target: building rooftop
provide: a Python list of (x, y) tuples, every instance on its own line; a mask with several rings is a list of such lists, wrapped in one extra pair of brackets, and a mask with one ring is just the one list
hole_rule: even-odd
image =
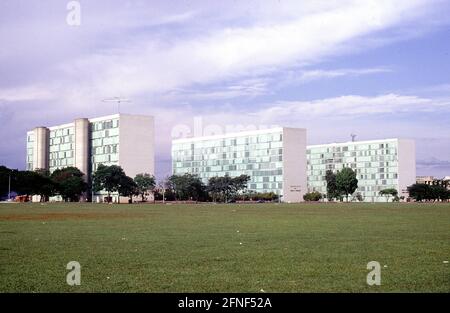
[[(103, 116), (91, 118), (88, 118), (89, 122), (95, 122), (117, 118), (122, 115), (125, 116), (146, 116), (148, 115), (132, 114), (122, 113), (119, 113), (115, 114)], [(82, 118), (83, 117), (79, 117), (75, 119), (74, 120), (74, 121), (69, 123), (62, 124), (51, 126), (47, 126), (48, 130), (53, 130), (63, 128), (70, 127), (74, 126), (74, 122), (76, 119)], [(27, 131), (27, 134), (33, 132), (33, 130), (29, 130), (31, 131)], [(44, 127), (46, 126), (42, 126), (40, 127)]]
[[(283, 130), (284, 129), (289, 128), (287, 127), (274, 127), (276, 128), (272, 128), (253, 130), (246, 131), (230, 132), (222, 134), (202, 136), (188, 137), (184, 138), (174, 139), (171, 141), (174, 143), (186, 143), (196, 141), (212, 140), (217, 139), (237, 137), (244, 136), (248, 136), (269, 133), (278, 132)], [(302, 128), (295, 128), (298, 129), (304, 129)]]
[(381, 143), (402, 140), (411, 140), (409, 139), (389, 138), (385, 139), (368, 140), (362, 141), (357, 141), (337, 142), (324, 144), (308, 145), (306, 149), (311, 148), (333, 146), (337, 146), (335, 145), (342, 146), (349, 145), (362, 144)]

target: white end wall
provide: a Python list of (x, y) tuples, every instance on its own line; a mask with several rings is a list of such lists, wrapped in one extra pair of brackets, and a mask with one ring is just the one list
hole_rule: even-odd
[(398, 188), (399, 196), (403, 196), (408, 197), (407, 187), (411, 185), (416, 183), (416, 158), (415, 143), (413, 140), (405, 139), (398, 139)]
[(49, 129), (45, 127), (36, 127), (34, 130), (34, 135), (33, 160), (33, 170), (40, 169), (48, 169), (49, 165), (49, 161), (48, 157), (49, 151)]
[(307, 191), (307, 171), (306, 148), (306, 129), (294, 128), (283, 128), (283, 196), (282, 201), (287, 202), (303, 202), (303, 196)]
[(148, 116), (121, 114), (119, 122), (119, 164), (124, 170), (127, 176), (133, 178), (140, 173), (146, 173), (154, 175), (154, 119), (152, 116)]

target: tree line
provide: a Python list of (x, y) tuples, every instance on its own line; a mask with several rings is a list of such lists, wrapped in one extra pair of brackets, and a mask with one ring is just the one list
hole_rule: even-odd
[[(0, 196), (7, 194), (9, 189), (20, 195), (30, 196), (38, 195), (43, 202), (54, 196), (61, 196), (63, 201), (74, 202), (78, 201), (83, 197), (87, 197), (89, 192), (97, 193), (101, 191), (106, 192), (106, 201), (111, 202), (111, 194), (118, 194), (131, 200), (133, 196), (140, 196), (141, 200), (145, 201), (148, 194), (154, 193), (156, 199), (162, 199), (161, 190), (165, 191), (164, 199), (169, 200), (181, 200), (227, 202), (232, 201), (247, 188), (247, 184), (251, 177), (247, 175), (235, 177), (225, 176), (211, 178), (206, 186), (197, 175), (188, 174), (171, 176), (157, 190), (154, 176), (146, 173), (136, 175), (134, 178), (127, 176), (122, 168), (116, 165), (107, 166), (100, 164), (94, 173), (89, 183), (85, 181), (84, 174), (77, 167), (67, 167), (55, 170), (51, 174), (48, 170), (20, 171), (0, 166)], [(257, 199), (274, 199), (273, 193), (263, 194), (251, 193), (246, 196), (252, 195)]]
[(50, 174), (49, 170), (37, 169), (34, 171), (21, 171), (0, 166), (0, 196), (5, 195), (11, 190), (20, 195), (29, 196), (36, 195), (40, 196), (40, 201), (48, 201), (50, 197), (56, 196), (60, 196), (64, 201), (71, 202), (79, 201), (90, 190), (97, 192), (104, 190), (108, 195), (107, 199), (109, 202), (111, 193), (116, 192), (121, 196), (132, 198), (134, 196), (140, 196), (142, 201), (145, 201), (147, 194), (153, 190), (155, 186), (155, 181), (154, 176), (145, 173), (136, 175), (134, 179), (128, 177), (120, 166), (112, 165), (110, 166), (100, 165), (92, 176), (92, 180), (89, 185), (84, 178), (84, 174), (77, 167), (68, 167), (57, 169)]
[[(327, 193), (323, 195), (319, 192), (315, 191), (307, 193), (303, 197), (305, 201), (318, 201), (326, 197), (329, 201), (339, 200), (337, 201), (343, 201), (344, 197), (348, 203), (349, 196), (353, 195), (358, 187), (358, 181), (356, 173), (350, 168), (346, 167), (336, 173), (328, 169), (325, 176)], [(358, 193), (354, 196), (360, 201), (363, 201), (362, 195)]]
[[(68, 167), (55, 170), (51, 173), (47, 170), (39, 169), (32, 171), (21, 171), (0, 166), (0, 196), (6, 195), (9, 189), (20, 195), (30, 196), (39, 194), (41, 201), (48, 201), (50, 197), (59, 196), (65, 201), (78, 201), (90, 191), (97, 193), (104, 190), (107, 194), (107, 202), (111, 201), (111, 194), (116, 193), (131, 200), (133, 196), (139, 196), (144, 202), (150, 193), (154, 194), (156, 200), (161, 200), (230, 202), (238, 200), (271, 201), (278, 200), (279, 196), (272, 192), (262, 193), (247, 190), (247, 185), (250, 179), (249, 175), (241, 175), (236, 177), (224, 176), (211, 177), (206, 185), (197, 175), (189, 174), (169, 176), (157, 189), (154, 176), (146, 173), (138, 174), (134, 178), (128, 177), (120, 166), (114, 165), (108, 166), (100, 164), (93, 174), (92, 179), (88, 184), (85, 180), (83, 173), (75, 167)], [(364, 201), (363, 195), (355, 192), (358, 187), (358, 180), (355, 172), (350, 168), (344, 168), (336, 173), (327, 169), (325, 177), (328, 192), (324, 195), (315, 191), (304, 195), (304, 201), (319, 201), (325, 197), (330, 201), (348, 199), (352, 196), (359, 201)], [(446, 201), (450, 199), (450, 190), (441, 185), (414, 184), (408, 187), (409, 197), (417, 201)], [(404, 197), (398, 197), (398, 191), (392, 188), (380, 190), (379, 194), (386, 197), (387, 203), (392, 196), (392, 201), (398, 201)]]
[(410, 197), (419, 202), (426, 201), (446, 201), (450, 199), (450, 191), (444, 186), (438, 185), (418, 184), (414, 184), (408, 187), (408, 192)]
[[(344, 168), (336, 173), (328, 169), (325, 176), (327, 192), (324, 196), (319, 192), (315, 191), (307, 193), (303, 197), (305, 201), (319, 201), (322, 199), (326, 198), (330, 201), (342, 201), (345, 196), (347, 202), (350, 195), (359, 201), (363, 201), (364, 197), (359, 193), (354, 194), (358, 187), (357, 173), (350, 168)], [(413, 184), (407, 188), (409, 197), (417, 201), (446, 201), (450, 199), (450, 191), (444, 185)], [(379, 191), (379, 195), (385, 197), (387, 203), (391, 198), (393, 202), (397, 202), (405, 198), (402, 196), (399, 197), (398, 192), (395, 188), (387, 188)]]
[(162, 199), (161, 190), (163, 188), (165, 193), (164, 197), (166, 200), (189, 201), (187, 200), (196, 201), (228, 202), (233, 201), (247, 189), (247, 185), (251, 177), (247, 175), (242, 175), (235, 177), (230, 177), (230, 175), (211, 177), (206, 185), (197, 175), (187, 173), (182, 175), (173, 175), (167, 178), (163, 187), (158, 190), (155, 196), (158, 199)]

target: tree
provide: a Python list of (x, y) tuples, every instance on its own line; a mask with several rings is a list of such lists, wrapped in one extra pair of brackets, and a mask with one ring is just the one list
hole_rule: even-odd
[(217, 202), (216, 201), (221, 199), (222, 194), (224, 190), (223, 185), (223, 177), (219, 177), (215, 176), (217, 177), (212, 177), (208, 180), (207, 191), (211, 194), (213, 202)]
[(443, 186), (439, 185), (417, 184), (413, 184), (407, 188), (410, 197), (417, 201), (421, 201), (425, 200), (432, 201), (430, 200), (439, 201), (445, 201), (450, 199), (450, 191)]
[(394, 200), (398, 195), (398, 191), (394, 188), (388, 188), (380, 191), (379, 194), (386, 197), (386, 202), (390, 201), (389, 200), (389, 197), (392, 196), (394, 197)]
[(134, 181), (137, 185), (138, 191), (141, 196), (142, 202), (146, 201), (145, 200), (145, 195), (149, 192), (153, 191), (156, 185), (154, 176), (151, 175), (147, 173), (143, 173), (141, 174), (137, 174), (134, 179)]
[(445, 201), (449, 199), (450, 197), (450, 191), (445, 188), (444, 186), (440, 185), (434, 185), (430, 186), (430, 197), (429, 195), (430, 200)]
[(190, 180), (188, 186), (188, 194), (190, 198), (195, 200), (196, 201), (203, 201), (207, 199), (207, 196), (206, 187), (200, 178), (194, 175), (193, 175)]
[(325, 180), (326, 178), (327, 188), (327, 197), (329, 201), (330, 201), (336, 198), (340, 198), (340, 193), (339, 195), (338, 190), (336, 184), (336, 174), (331, 171), (332, 170), (327, 170), (326, 173)]
[(14, 170), (10, 172), (11, 174), (11, 186), (12, 190), (15, 190), (18, 194), (30, 196), (35, 195), (39, 195), (42, 202), (47, 201), (49, 197), (56, 193), (56, 188), (55, 184), (52, 180), (48, 175), (48, 171), (41, 170), (31, 171), (16, 171)]
[(10, 183), (10, 176), (12, 181), (14, 178), (13, 174), (13, 170), (10, 169), (4, 166), (0, 166), (0, 196), (3, 196), (7, 194), (9, 189)]
[(346, 167), (339, 171), (336, 175), (336, 187), (338, 192), (346, 197), (346, 201), (348, 202), (348, 196), (354, 193), (356, 190), (358, 186), (358, 180), (356, 177), (356, 172), (351, 169), (351, 168)]
[(412, 198), (416, 201), (421, 201), (426, 200), (431, 197), (430, 196), (430, 186), (426, 184), (414, 184), (406, 188), (408, 189), (409, 196)]
[(40, 201), (43, 202), (48, 201), (50, 197), (55, 195), (58, 191), (57, 184), (51, 177), (49, 171), (45, 169), (37, 169), (36, 168), (35, 173), (37, 173), (37, 176), (35, 176), (35, 191), (40, 197)]
[(15, 169), (10, 169), (4, 166), (0, 166), (0, 197), (7, 196), (9, 190), (19, 193), (19, 188), (17, 188), (21, 185), (18, 183), (19, 176), (22, 176), (21, 172)]
[(125, 175), (120, 177), (119, 184), (117, 190), (120, 196), (129, 197), (130, 201), (129, 200), (130, 204), (132, 202), (132, 198), (134, 195), (138, 195), (141, 193), (137, 184), (131, 177)]
[(240, 192), (244, 192), (247, 188), (247, 185), (250, 180), (250, 176), (243, 174), (242, 175), (235, 177), (231, 179), (231, 192), (232, 196), (236, 197)]
[(80, 196), (87, 190), (87, 183), (85, 182), (83, 177), (84, 175), (78, 168), (74, 167), (67, 167), (55, 170), (51, 175), (51, 178), (56, 185), (56, 190), (58, 194), (62, 197), (64, 201), (78, 201)]
[(306, 193), (303, 197), (304, 200), (307, 201), (316, 201), (316, 202), (321, 200), (322, 198), (322, 194), (320, 192), (314, 191), (312, 192)]
[(38, 173), (31, 171), (18, 171), (16, 178), (15, 176), (15, 181), (16, 191), (21, 195), (25, 195), (30, 196), (38, 193), (37, 191)]
[(106, 190), (108, 197), (108, 203), (111, 199), (111, 192), (117, 192), (120, 186), (121, 179), (126, 176), (123, 170), (120, 166), (113, 165), (107, 166), (100, 164), (94, 174), (92, 179), (93, 181), (92, 187), (94, 192), (98, 192), (102, 190)]
[(222, 176), (211, 177), (208, 182), (207, 190), (211, 195), (215, 203), (217, 200), (227, 202), (228, 200), (232, 200), (236, 198), (239, 193), (244, 192), (247, 187), (248, 181), (250, 180), (250, 176), (244, 174), (233, 178), (228, 175)]
[(168, 182), (169, 186), (174, 191), (177, 200), (196, 200), (194, 201), (204, 200), (206, 197), (206, 187), (198, 176), (187, 173), (183, 175), (173, 175), (169, 177)]

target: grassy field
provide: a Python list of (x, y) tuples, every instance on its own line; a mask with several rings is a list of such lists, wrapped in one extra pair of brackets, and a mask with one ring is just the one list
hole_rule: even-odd
[[(450, 292), (450, 264), (443, 261), (450, 261), (450, 204), (347, 204), (298, 204), (160, 205), (54, 204), (0, 204), (0, 292), (252, 292), (387, 292)], [(66, 284), (66, 264), (73, 259), (81, 264), (81, 285), (72, 287)], [(381, 263), (381, 286), (366, 285), (367, 263), (373, 260)]]

